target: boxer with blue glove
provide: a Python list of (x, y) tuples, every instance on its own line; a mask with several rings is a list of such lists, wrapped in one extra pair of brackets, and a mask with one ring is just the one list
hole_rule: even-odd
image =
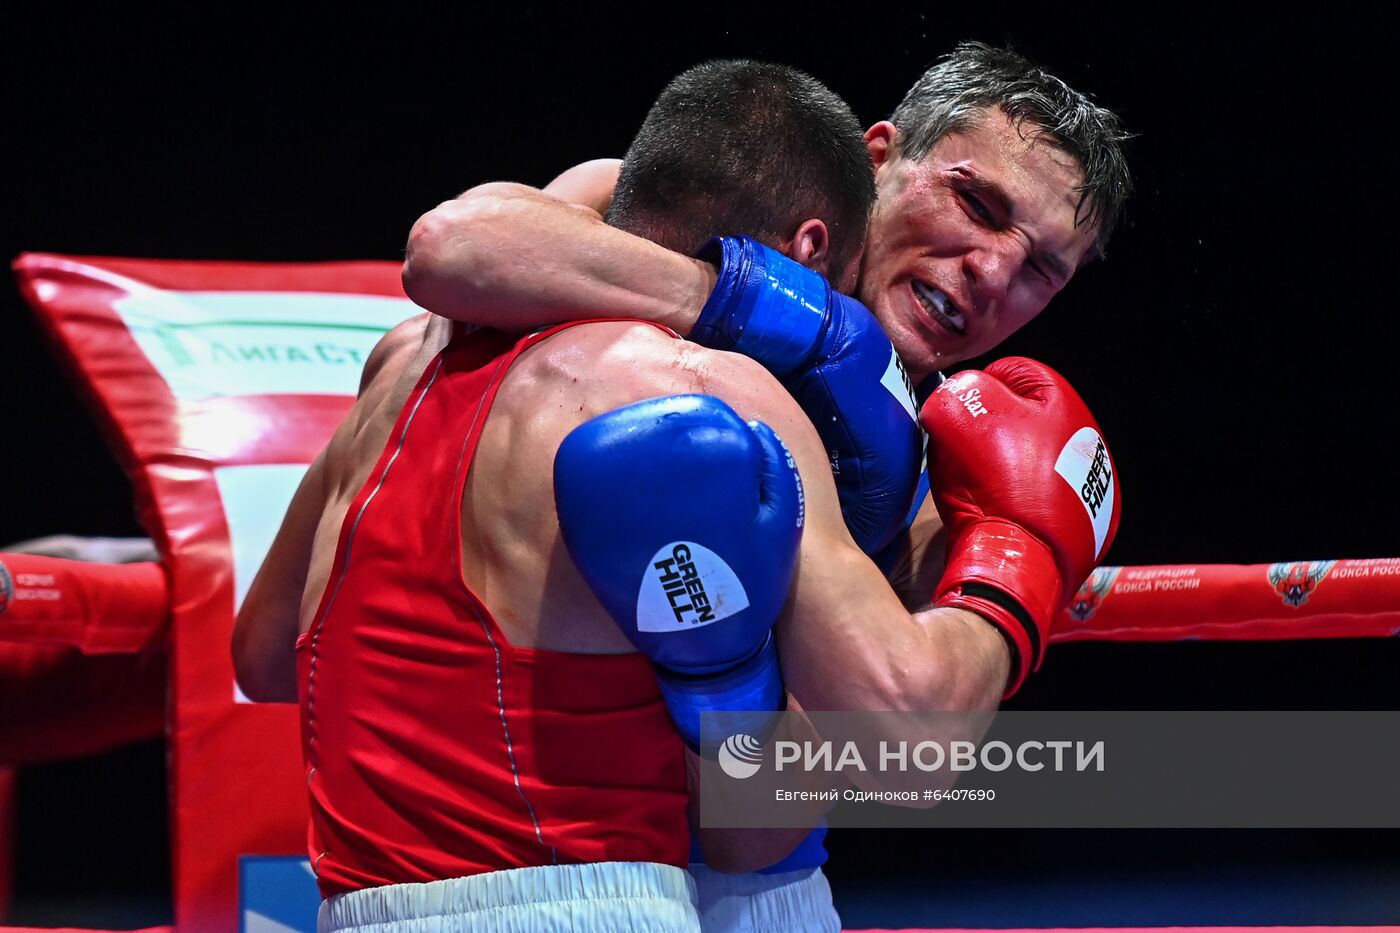
[[(554, 464), (555, 498), (562, 538), (579, 572), (631, 642), (654, 664), (663, 697), (680, 734), (693, 749), (701, 749), (701, 714), (707, 711), (764, 711), (781, 709), (785, 697), (771, 629), (790, 589), (804, 517), (802, 486), (790, 453), (774, 432), (762, 422), (745, 422), (724, 402), (706, 395), (680, 395), (638, 402), (595, 417), (574, 429), (560, 445)], [(762, 736), (766, 717), (759, 716), (741, 731)], [(602, 489), (618, 490), (617, 495), (599, 496)]]
[(829, 455), (846, 524), (858, 546), (868, 554), (875, 554), (891, 541), (912, 504), (919, 474), (922, 445), (909, 381), (888, 337), (863, 304), (834, 290), (824, 277), (746, 236), (714, 238), (697, 255), (717, 266), (718, 279), (688, 338), (710, 348), (742, 353), (764, 365), (790, 392), (810, 418)]
[[(763, 109), (758, 119), (750, 83), (742, 91), (746, 114), (731, 114), (721, 133), (704, 128), (696, 119), (717, 97), (679, 87), (672, 108), (652, 111), (666, 131), (649, 137), (645, 128), (603, 189), (581, 195), (576, 172), (541, 191), (496, 184), (468, 192), (425, 215), (413, 229), (403, 276), (408, 295), (446, 317), (520, 331), (562, 320), (602, 316), (650, 319), (718, 347), (752, 353), (791, 390), (794, 368), (821, 362), (801, 349), (827, 343), (822, 326), (811, 327), (811, 306), (828, 312), (825, 295), (808, 300), (792, 326), (803, 339), (761, 339), (764, 320), (783, 320), (762, 308), (728, 315), (726, 297), (744, 292), (715, 287), (727, 276), (722, 248), (719, 267), (689, 257), (714, 233), (747, 233), (862, 297), (916, 379), (986, 351), (1043, 308), (1107, 239), (1127, 188), (1112, 116), (1018, 58), (979, 46), (930, 71), (892, 122), (881, 121), (864, 135), (880, 190), (875, 212), (857, 217), (811, 197), (849, 193), (851, 179), (809, 175), (810, 156), (831, 153), (839, 135), (795, 155), (783, 151), (786, 136)], [(805, 706), (816, 709), (990, 709), (1008, 684), (1036, 664), (1035, 646), (1021, 644), (1037, 624), (1036, 609), (992, 611), (963, 584), (938, 605), (909, 614), (852, 542), (825, 474), (844, 463), (826, 435), (792, 421), (791, 400), (762, 390), (738, 369), (718, 380), (687, 353), (682, 369), (705, 377), (694, 391), (717, 392), (745, 416), (773, 424), (790, 446), (805, 480), (809, 516), (788, 608), (779, 624), (789, 690)], [(805, 918), (798, 926), (828, 929), (814, 903), (794, 907), (825, 886), (818, 871), (749, 879), (732, 889), (701, 867), (701, 913), (706, 930), (747, 930), (768, 904)], [(1024, 522), (1054, 496), (1042, 484), (1064, 482), (1063, 474), (1021, 481), (1012, 445), (992, 445), (968, 477), (983, 475), (993, 489), (1015, 478), (1027, 499), (968, 493), (968, 502), (996, 504), (1001, 522)], [(986, 76), (1042, 91), (1023, 124), (999, 107), (1005, 88), (987, 86)], [(1013, 598), (1059, 589), (1059, 583), (983, 579), (981, 565), (965, 561), (966, 580), (999, 590)], [(731, 273), (802, 297), (781, 272)], [(979, 88), (987, 95), (971, 108), (965, 99), (950, 102), (942, 88)], [(740, 326), (697, 328), (697, 310), (706, 307)], [(852, 409), (821, 410), (803, 396), (805, 415), (819, 425)], [(1071, 108), (1090, 119), (1076, 123), (1073, 138), (1057, 138)], [(980, 539), (976, 522), (954, 522), (974, 551)], [(849, 251), (868, 223), (872, 234), (859, 262)], [(845, 486), (864, 471), (841, 470), (841, 506), (851, 502)], [(1054, 530), (1031, 522), (1026, 530), (1039, 539)], [(705, 905), (748, 905), (732, 916)], [(974, 436), (993, 419), (984, 414), (971, 423)], [(948, 445), (963, 427), (940, 427)], [(881, 535), (853, 531), (864, 547)], [(926, 607), (934, 587), (924, 587), (918, 605)], [(1056, 572), (1066, 577), (1078, 566), (1077, 558)], [(1040, 455), (1062, 440), (1045, 438)], [(960, 119), (944, 119), (954, 102)], [(806, 865), (821, 864), (820, 846)]]
[[(923, 436), (915, 420), (909, 380), (887, 336), (862, 304), (834, 290), (823, 276), (747, 236), (713, 238), (697, 254), (717, 267), (718, 279), (689, 334), (690, 340), (715, 349), (739, 352), (757, 361), (779, 379), (810, 419), (827, 453), (845, 525), (859, 548), (872, 555), (884, 548), (902, 527), (919, 483)], [(780, 874), (824, 863), (824, 826), (807, 836), (794, 852), (769, 869)], [(636, 631), (635, 609), (623, 599), (610, 600), (594, 576), (584, 573), (594, 591), (629, 637)], [(687, 722), (694, 714), (680, 713), (663, 668), (657, 668), (677, 728), (695, 748), (696, 725)], [(748, 706), (728, 705), (731, 710), (780, 710), (781, 696)], [(714, 487), (714, 473), (698, 488), (720, 500), (722, 486)], [(560, 499), (561, 531), (568, 542), (572, 524)], [(611, 541), (628, 542), (632, 533), (625, 523)], [(631, 449), (639, 464), (649, 459), (642, 443)], [(623, 448), (615, 444), (611, 451), (614, 460), (622, 459)], [(642, 652), (655, 659), (645, 644), (632, 638)], [(777, 676), (776, 654), (771, 665)]]

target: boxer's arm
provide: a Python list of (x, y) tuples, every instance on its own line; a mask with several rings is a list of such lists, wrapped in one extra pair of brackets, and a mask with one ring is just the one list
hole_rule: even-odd
[(1006, 641), (995, 627), (973, 612), (933, 608), (909, 614), (878, 569), (855, 544), (845, 526), (824, 449), (805, 413), (755, 362), (734, 354), (707, 354), (713, 364), (703, 389), (724, 399), (745, 417), (766, 421), (790, 446), (803, 480), (808, 508), (797, 573), (787, 608), (778, 623), (780, 657), (788, 690), (807, 710), (995, 710), (1006, 687), (1010, 658)]
[(621, 159), (593, 159), (566, 170), (544, 187), (543, 192), (566, 202), (589, 209), (602, 217), (610, 207), (621, 165)]
[[(687, 811), (691, 830), (698, 838), (705, 865), (716, 871), (726, 873), (754, 872), (773, 866), (791, 854), (812, 831), (811, 827), (817, 824), (827, 811), (828, 805), (807, 806), (810, 816), (810, 825), (766, 828), (709, 827), (702, 825), (700, 814), (700, 790), (702, 783), (723, 780), (717, 761), (703, 759), (687, 748), (686, 755), (688, 787), (690, 794)], [(812, 733), (811, 741), (820, 741), (820, 737)], [(708, 778), (702, 778), (702, 772), (710, 771)]]
[(246, 696), (257, 702), (297, 702), (295, 642), (298, 634), (301, 606), (315, 534), (327, 500), (324, 449), (306, 472), (291, 501), (278, 532), (243, 601), (235, 623), (232, 646), (236, 680)]
[[(687, 748), (687, 773), (690, 792), (688, 814), (692, 832), (698, 836), (706, 865), (716, 871), (730, 873), (757, 871), (773, 866), (788, 856), (802, 843), (831, 808), (832, 803), (821, 801), (791, 801), (785, 804), (785, 815), (792, 820), (805, 816), (805, 825), (757, 828), (711, 827), (703, 825), (701, 818), (701, 788), (723, 787), (726, 780), (717, 758), (704, 759)], [(787, 716), (780, 726), (783, 741), (818, 743), (823, 740), (805, 716), (797, 700), (789, 695)], [(770, 786), (760, 792), (764, 797), (771, 791), (795, 789), (789, 776), (776, 773), (761, 773), (755, 779)], [(846, 786), (841, 774), (823, 775), (823, 791), (834, 785)], [(727, 803), (721, 800), (711, 800), (707, 802), (722, 813)]]
[(527, 331), (565, 320), (595, 317), (627, 317), (656, 321), (682, 334), (688, 333), (717, 280), (716, 268), (605, 224), (597, 215), (526, 185), (494, 183), (477, 187), (421, 216), (410, 233), (403, 272), (405, 294), (422, 307), (445, 317), (511, 331)]
[(944, 571), (947, 542), (946, 530), (930, 496), (926, 495), (911, 525), (899, 533), (891, 544), (889, 562), (881, 562), (887, 568), (886, 577), (895, 593), (908, 610), (924, 609), (931, 603), (931, 596)]
[[(233, 653), (237, 682), (249, 698), (262, 702), (297, 702), (295, 647), (304, 590), (311, 560), (315, 535), (328, 500), (327, 461), (344, 462), (348, 459), (339, 431), (309, 467), (291, 501), (278, 532), (241, 605), (234, 629)], [(366, 359), (357, 394), (361, 398), (390, 359), (421, 341), (431, 316), (422, 314), (396, 324), (376, 344)]]

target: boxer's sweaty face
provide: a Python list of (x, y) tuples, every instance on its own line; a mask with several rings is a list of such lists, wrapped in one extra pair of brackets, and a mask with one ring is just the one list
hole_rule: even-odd
[(881, 322), (916, 382), (939, 368), (987, 352), (1038, 314), (1092, 252), (1096, 228), (1074, 225), (1081, 171), (1072, 158), (1035, 137), (1027, 123), (1027, 140), (1002, 111), (991, 108), (968, 130), (943, 137), (923, 160), (913, 161), (897, 156), (896, 134), (890, 123), (877, 124), (866, 135), (876, 165), (879, 197), (872, 216), (858, 294)]

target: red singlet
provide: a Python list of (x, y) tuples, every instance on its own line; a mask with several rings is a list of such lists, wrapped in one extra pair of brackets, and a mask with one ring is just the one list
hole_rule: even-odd
[(310, 852), (323, 896), (379, 885), (431, 881), (504, 869), (577, 862), (648, 861), (684, 866), (689, 856), (683, 747), (670, 722), (648, 663), (641, 655), (586, 655), (513, 647), (461, 575), (461, 497), (487, 413), (510, 365), (523, 351), (562, 327), (518, 340), (489, 330), (457, 337), (430, 363), (400, 415), (376, 467), (345, 517), (331, 574), (314, 622), (297, 642), (304, 747), (311, 801)]

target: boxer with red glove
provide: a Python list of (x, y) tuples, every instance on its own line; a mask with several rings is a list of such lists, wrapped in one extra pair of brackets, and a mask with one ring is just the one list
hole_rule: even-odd
[(984, 371), (968, 371), (944, 382), (924, 403), (920, 420), (930, 437), (929, 473), (932, 496), (949, 535), (947, 565), (936, 590), (935, 604), (972, 610), (999, 627), (1012, 648), (1013, 668), (1005, 694), (1009, 697), (1042, 662), (1053, 617), (1069, 600), (1104, 555), (1116, 532), (1122, 508), (1115, 466), (1098, 427), (1083, 401), (1059, 373), (1036, 361), (1014, 357), (996, 361)]

